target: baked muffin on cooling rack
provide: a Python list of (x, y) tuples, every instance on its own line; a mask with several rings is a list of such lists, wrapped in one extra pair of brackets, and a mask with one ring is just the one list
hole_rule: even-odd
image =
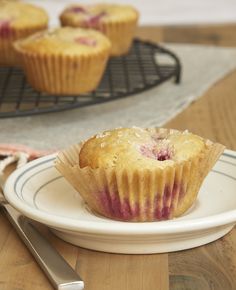
[(112, 44), (111, 55), (116, 56), (125, 54), (129, 51), (134, 35), (138, 20), (139, 15), (136, 9), (131, 6), (125, 5), (109, 4), (105, 4), (83, 5), (76, 4), (68, 7), (63, 11), (60, 17), (61, 23), (64, 26), (80, 27), (91, 28), (98, 30), (105, 34), (110, 40)]
[(28, 36), (38, 31), (46, 29), (48, 24), (48, 18), (47, 14), (43, 9), (31, 4), (24, 3), (20, 1), (6, 1), (2, 0), (0, 3), (0, 65), (11, 66), (19, 65), (19, 58), (16, 53), (13, 46), (13, 42), (17, 40)]
[(63, 151), (57, 157), (55, 166), (82, 196), (92, 210), (101, 215), (113, 219), (128, 221), (150, 221), (171, 219), (181, 215), (189, 209), (195, 201), (197, 194), (204, 179), (224, 149), (223, 145), (217, 144), (186, 131), (182, 132), (176, 130), (162, 129), (144, 129), (136, 127), (132, 128), (122, 128), (106, 131), (90, 138), (84, 142)]
[(111, 45), (107, 37), (96, 30), (67, 27), (63, 27), (38, 33), (30, 37), (15, 43), (15, 48), (21, 56), (23, 65), (28, 81), (36, 90), (58, 95), (75, 95), (88, 92), (94, 90), (98, 85), (101, 79), (106, 66), (110, 51)]

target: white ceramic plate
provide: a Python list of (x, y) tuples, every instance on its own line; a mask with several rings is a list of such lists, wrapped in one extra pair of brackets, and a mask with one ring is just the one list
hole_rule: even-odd
[(141, 254), (146, 253), (158, 253), (182, 250), (202, 245), (213, 241), (221, 237), (230, 231), (236, 222), (236, 152), (226, 150), (206, 179), (199, 193), (198, 198), (193, 207), (182, 217), (167, 221), (142, 223), (132, 223), (115, 221), (96, 215), (89, 211), (79, 195), (58, 172), (53, 166), (55, 155), (51, 155), (34, 161), (15, 171), (8, 179), (5, 186), (5, 195), (8, 201), (18, 210), (28, 217), (45, 224), (58, 236), (64, 240), (79, 246), (100, 251), (119, 253)]

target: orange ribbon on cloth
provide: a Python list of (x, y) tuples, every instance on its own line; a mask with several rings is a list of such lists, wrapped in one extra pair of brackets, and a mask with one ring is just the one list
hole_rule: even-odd
[(4, 171), (5, 168), (9, 165), (16, 162), (17, 164), (17, 168), (27, 163), (28, 161), (36, 159), (40, 157), (48, 155), (52, 153), (56, 152), (56, 150), (47, 151), (43, 150), (36, 150), (24, 145), (20, 144), (14, 144), (0, 143), (0, 175), (2, 175)]

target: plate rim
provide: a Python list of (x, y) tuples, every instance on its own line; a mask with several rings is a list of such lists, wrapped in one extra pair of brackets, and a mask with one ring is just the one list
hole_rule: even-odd
[[(229, 224), (236, 223), (236, 209), (206, 217), (197, 218), (193, 220), (175, 220), (175, 219), (166, 221), (146, 222), (125, 222), (112, 220), (108, 223), (93, 221), (81, 221), (48, 213), (32, 207), (21, 200), (14, 192), (14, 188), (15, 182), (20, 174), (31, 167), (49, 159), (56, 158), (57, 152), (37, 159), (28, 163), (24, 166), (14, 171), (7, 179), (4, 188), (4, 195), (8, 202), (16, 209), (28, 217), (51, 227), (61, 230), (67, 230), (77, 232), (102, 234), (133, 235), (142, 235), (171, 234), (184, 233), (202, 230), (205, 230)], [(222, 155), (233, 158), (236, 158), (236, 151), (226, 149)]]

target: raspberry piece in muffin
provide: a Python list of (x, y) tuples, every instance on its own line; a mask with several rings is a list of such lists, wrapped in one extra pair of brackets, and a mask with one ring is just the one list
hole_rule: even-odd
[(67, 12), (78, 13), (87, 13), (87, 11), (85, 10), (86, 9), (80, 6), (73, 6), (69, 8), (68, 7)]
[(88, 37), (82, 36), (83, 37), (79, 37), (75, 38), (75, 41), (79, 43), (80, 44), (81, 44), (94, 47), (95, 45), (96, 47), (97, 42), (96, 40)]
[(13, 32), (11, 28), (11, 24), (10, 20), (0, 20), (0, 37), (3, 38), (8, 38), (12, 33)]

